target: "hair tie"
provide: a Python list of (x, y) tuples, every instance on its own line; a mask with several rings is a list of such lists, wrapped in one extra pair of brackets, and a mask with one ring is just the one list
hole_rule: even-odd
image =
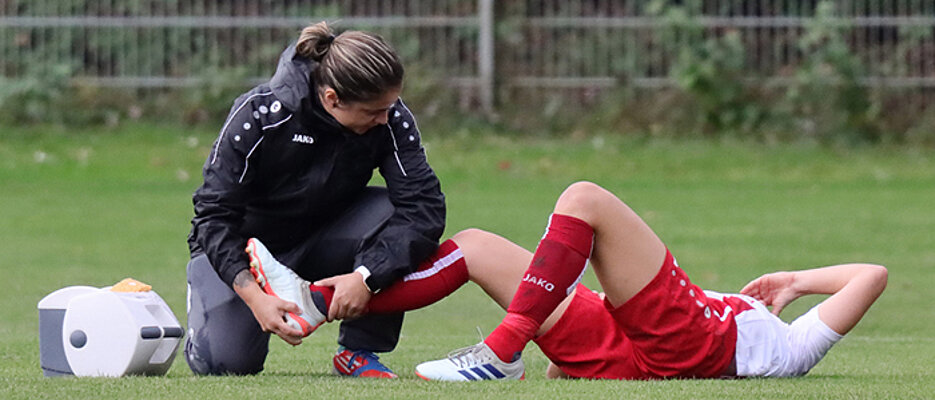
[(321, 44), (324, 45), (330, 45), (335, 39), (335, 35), (331, 34), (330, 35), (323, 39), (322, 38)]

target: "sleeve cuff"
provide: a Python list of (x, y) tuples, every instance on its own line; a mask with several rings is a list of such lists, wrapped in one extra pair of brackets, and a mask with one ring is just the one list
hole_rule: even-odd
[(359, 273), (363, 277), (363, 281), (368, 290), (373, 294), (379, 292), (379, 289), (374, 289), (370, 281), (371, 273), (369, 269), (365, 265), (361, 265), (355, 268), (354, 272)]

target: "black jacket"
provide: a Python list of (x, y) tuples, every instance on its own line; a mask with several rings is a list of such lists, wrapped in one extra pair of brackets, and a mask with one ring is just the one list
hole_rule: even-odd
[(204, 183), (193, 195), (195, 215), (188, 241), (193, 256), (204, 252), (223, 281), (231, 285), (236, 274), (249, 267), (244, 248), (249, 237), (259, 237), (270, 249), (283, 248), (298, 242), (324, 222), (337, 215), (367, 186), (375, 168), (383, 175), (395, 211), (383, 229), (356, 255), (355, 266), (365, 265), (372, 273), (366, 284), (373, 290), (384, 288), (403, 275), (414, 270), (420, 261), (435, 251), (445, 223), (445, 202), (438, 179), (428, 164), (412, 114), (400, 99), (389, 111), (389, 122), (359, 136), (343, 127), (323, 109), (309, 82), (309, 73), (317, 64), (295, 54), (294, 44), (281, 55), (278, 68), (272, 79), (237, 98), (203, 168)]

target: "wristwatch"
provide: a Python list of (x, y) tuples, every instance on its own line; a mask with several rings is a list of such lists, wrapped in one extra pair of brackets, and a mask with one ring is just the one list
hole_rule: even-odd
[(363, 281), (368, 290), (373, 294), (379, 292), (379, 289), (373, 289), (369, 280), (371, 273), (369, 269), (365, 265), (361, 265), (355, 268), (354, 272), (359, 273), (363, 277)]

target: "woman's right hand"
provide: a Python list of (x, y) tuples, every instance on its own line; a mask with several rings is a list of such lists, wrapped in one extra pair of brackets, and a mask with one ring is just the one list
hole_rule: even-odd
[(235, 278), (233, 286), (236, 293), (242, 298), (253, 314), (263, 331), (275, 334), (288, 343), (294, 346), (302, 343), (302, 332), (291, 327), (286, 323), (284, 316), (288, 311), (299, 315), (302, 311), (297, 304), (266, 294), (255, 281), (249, 270), (242, 270)]

